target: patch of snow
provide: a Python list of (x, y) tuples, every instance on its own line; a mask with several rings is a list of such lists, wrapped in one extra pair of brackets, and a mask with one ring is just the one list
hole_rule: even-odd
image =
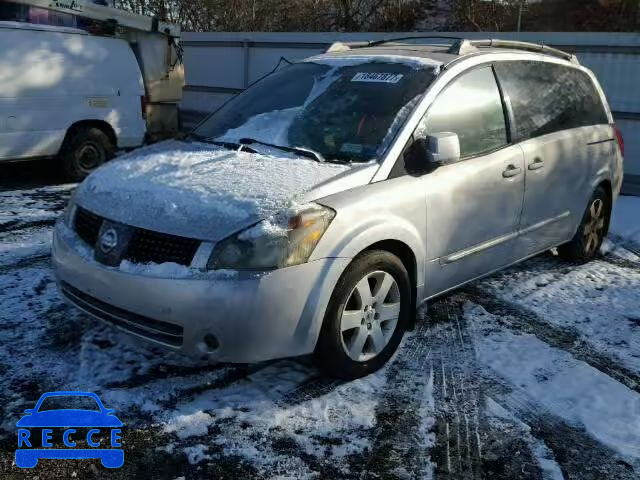
[(189, 414), (181, 414), (171, 418), (165, 427), (165, 431), (169, 433), (175, 433), (181, 440), (192, 436), (203, 436), (207, 434), (209, 425), (213, 424), (213, 419), (211, 415), (200, 410), (199, 410)]
[(32, 257), (46, 255), (50, 253), (52, 236), (52, 232), (50, 228), (37, 228), (39, 229), (13, 232), (0, 236), (0, 266), (5, 266), (14, 264), (22, 259)]
[[(362, 451), (369, 447), (369, 439), (365, 432), (375, 426), (375, 410), (379, 400), (376, 393), (384, 383), (384, 375), (382, 371), (362, 379), (328, 388), (324, 394), (315, 393), (308, 398), (296, 396), (297, 389), (309, 378), (309, 371), (296, 362), (281, 361), (257, 372), (223, 390), (211, 390), (196, 396), (191, 400), (178, 405), (174, 411), (168, 411), (158, 417), (169, 432), (174, 432), (181, 437), (205, 435), (210, 426), (220, 423), (223, 427), (224, 435), (208, 438), (210, 442), (222, 448), (225, 455), (237, 455), (249, 461), (252, 465), (265, 468), (287, 461), (281, 452), (273, 450), (268, 438), (275, 433), (291, 438), (310, 456), (330, 448), (332, 456), (338, 458)], [(329, 447), (324, 441), (332, 438)], [(294, 400), (287, 400), (292, 394)]]
[[(527, 263), (521, 268), (504, 272), (482, 282), (482, 287), (501, 299), (526, 306), (547, 323), (577, 332), (585, 343), (636, 372), (640, 372), (640, 307), (640, 278), (636, 271), (598, 260), (587, 264), (560, 271), (551, 269), (526, 268)], [(528, 264), (533, 265), (543, 261), (536, 259)]]
[(625, 241), (624, 237), (613, 237), (616, 238), (616, 243), (609, 238), (605, 238), (601, 246), (600, 252), (602, 255), (606, 255), (610, 254), (623, 259), (634, 261), (640, 261), (640, 256), (631, 251), (618, 243), (620, 240)]
[(284, 237), (287, 233), (287, 228), (278, 223), (273, 223), (272, 219), (265, 220), (246, 230), (238, 235), (238, 239), (247, 241), (256, 239), (264, 236), (271, 237)]
[[(216, 138), (217, 141), (230, 142), (236, 143), (241, 139), (246, 138), (250, 138), (277, 145), (288, 145), (288, 129), (296, 115), (301, 110), (300, 106), (291, 108), (262, 113), (249, 118), (245, 123), (238, 127), (227, 131), (221, 136)], [(282, 154), (279, 150), (277, 154)], [(284, 156), (288, 156), (285, 151)]]
[(587, 432), (599, 441), (625, 456), (640, 458), (640, 396), (615, 380), (585, 363), (577, 360), (566, 352), (553, 348), (530, 334), (517, 334), (497, 328), (495, 318), (478, 305), (466, 304), (464, 313), (471, 323), (481, 331), (474, 336), (474, 343), (478, 360), (489, 367), (499, 376), (546, 408), (551, 413), (572, 424), (584, 427)]
[(123, 272), (132, 274), (168, 278), (184, 278), (192, 276), (194, 273), (192, 269), (186, 266), (172, 262), (168, 262), (160, 264), (149, 262), (151, 263), (135, 263), (124, 259), (119, 266), (119, 270)]
[(205, 453), (208, 449), (208, 445), (199, 444), (187, 447), (183, 449), (184, 454), (185, 453), (190, 464), (194, 465), (211, 458), (211, 456)]
[(349, 165), (323, 163), (300, 157), (293, 158), (231, 151), (207, 143), (167, 141), (141, 149), (106, 164), (91, 175), (79, 186), (75, 197), (78, 204), (102, 216), (142, 228), (195, 238), (218, 241), (230, 234), (261, 219), (275, 215), (315, 186), (351, 169)]

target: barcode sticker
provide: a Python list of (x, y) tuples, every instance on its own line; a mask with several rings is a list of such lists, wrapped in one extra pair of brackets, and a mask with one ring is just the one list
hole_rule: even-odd
[(368, 72), (360, 72), (355, 74), (351, 81), (354, 82), (364, 82), (385, 83), (397, 84), (402, 78), (403, 74), (384, 73)]

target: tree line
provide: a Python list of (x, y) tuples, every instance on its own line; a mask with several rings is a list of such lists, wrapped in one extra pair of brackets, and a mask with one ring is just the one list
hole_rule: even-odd
[(638, 31), (640, 27), (640, 0), (385, 0), (116, 0), (117, 7), (149, 15), (156, 15), (163, 19), (179, 24), (187, 31), (325, 31), (346, 32), (369, 31), (514, 31), (519, 24), (524, 31)]

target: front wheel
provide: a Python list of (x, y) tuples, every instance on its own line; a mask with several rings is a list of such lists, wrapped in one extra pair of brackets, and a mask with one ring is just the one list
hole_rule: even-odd
[(594, 259), (597, 255), (604, 239), (607, 233), (611, 212), (611, 202), (609, 197), (602, 187), (598, 187), (591, 198), (582, 219), (577, 231), (571, 241), (559, 247), (558, 250), (561, 255), (567, 259), (579, 262), (586, 262)]
[(346, 379), (358, 378), (376, 371), (387, 362), (397, 348), (407, 325), (407, 320), (411, 312), (411, 287), (408, 273), (400, 259), (391, 253), (384, 251), (368, 251), (354, 259), (342, 276), (336, 286), (328, 305), (315, 354), (318, 367), (330, 376)]
[(114, 153), (115, 147), (108, 135), (98, 128), (92, 127), (79, 127), (69, 132), (61, 150), (61, 157), (67, 178), (73, 181), (80, 181), (105, 162), (112, 158)]

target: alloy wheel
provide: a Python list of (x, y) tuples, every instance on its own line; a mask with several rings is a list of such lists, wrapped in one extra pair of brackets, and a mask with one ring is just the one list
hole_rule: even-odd
[(584, 243), (585, 247), (585, 253), (590, 256), (598, 247), (600, 243), (604, 229), (605, 221), (604, 211), (605, 211), (603, 199), (598, 198), (594, 199), (589, 208), (589, 216), (583, 230)]
[(341, 343), (346, 354), (353, 360), (361, 362), (367, 361), (381, 353), (391, 339), (397, 326), (400, 313), (400, 291), (397, 283), (391, 274), (383, 271), (375, 271), (365, 275), (356, 285), (351, 292), (341, 314), (340, 321)]

